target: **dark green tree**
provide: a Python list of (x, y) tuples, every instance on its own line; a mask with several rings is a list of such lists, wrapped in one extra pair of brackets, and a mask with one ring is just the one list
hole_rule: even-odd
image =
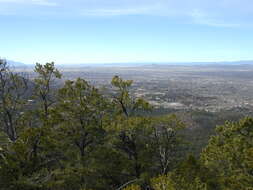
[(156, 117), (152, 117), (152, 128), (153, 130), (152, 135), (150, 139), (152, 139), (155, 152), (154, 151), (154, 156), (153, 165), (157, 167), (158, 173), (162, 175), (165, 175), (170, 171), (175, 168), (178, 162), (183, 158), (184, 154), (184, 148), (185, 144), (182, 138), (184, 137), (179, 133), (185, 128), (185, 124), (176, 117), (176, 115), (165, 115), (167, 116)]
[(220, 183), (223, 189), (227, 190), (228, 189), (232, 190), (241, 189), (253, 189), (253, 150), (253, 118), (246, 118), (236, 122), (228, 122), (222, 126), (218, 126), (216, 130), (217, 135), (211, 137), (208, 145), (203, 151), (201, 155), (201, 159), (205, 166), (217, 175)]
[(34, 80), (35, 86), (35, 91), (34, 95), (36, 99), (39, 103), (42, 117), (45, 120), (47, 120), (49, 115), (49, 110), (51, 106), (55, 103), (55, 93), (56, 89), (55, 84), (55, 79), (59, 79), (61, 78), (61, 74), (55, 67), (54, 62), (50, 62), (52, 63), (47, 63), (44, 65), (37, 63), (36, 64), (34, 72), (35, 71), (38, 75), (36, 79)]
[[(100, 94), (99, 90), (92, 86), (86, 81), (83, 79), (79, 78), (75, 81), (66, 81), (63, 88), (59, 89), (57, 98), (58, 102), (52, 112), (54, 120), (53, 122), (56, 126), (57, 138), (61, 147), (67, 150), (63, 152), (64, 158), (63, 163), (65, 166), (57, 171), (59, 179), (65, 178), (69, 175), (69, 179), (62, 183), (62, 187), (67, 187), (68, 183), (72, 184), (71, 179), (75, 180), (76, 185), (72, 187), (73, 189), (78, 188), (84, 188), (91, 187), (99, 179), (92, 179), (92, 176), (96, 175), (96, 168), (93, 167), (93, 164), (99, 155), (95, 153), (99, 150), (98, 149), (102, 150), (101, 147), (105, 140), (105, 126), (107, 123), (107, 115), (108, 103), (106, 99)], [(60, 180), (56, 180), (50, 185), (56, 184)]]
[(27, 80), (25, 77), (11, 71), (6, 61), (1, 59), (0, 60), (0, 126), (1, 124), (0, 130), (4, 132), (8, 137), (11, 141), (16, 141), (18, 137), (18, 127), (20, 124), (20, 122), (26, 101), (24, 96), (27, 89)]
[(79, 78), (75, 81), (66, 81), (64, 87), (59, 90), (58, 103), (54, 113), (57, 113), (58, 123), (63, 134), (66, 138), (66, 143), (72, 146), (78, 150), (80, 158), (85, 157), (89, 152), (93, 150), (97, 142), (102, 137), (104, 133), (104, 125), (107, 107), (107, 103), (105, 99), (99, 92), (96, 88), (88, 84), (85, 80)]

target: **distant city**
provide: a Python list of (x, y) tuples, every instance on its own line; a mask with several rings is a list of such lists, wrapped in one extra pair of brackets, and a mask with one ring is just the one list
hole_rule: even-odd
[[(136, 97), (142, 97), (148, 100), (154, 107), (158, 108), (178, 110), (202, 110), (210, 112), (215, 112), (223, 110), (240, 109), (253, 109), (253, 61), (236, 61), (234, 62), (200, 62), (178, 63), (127, 63), (97, 64), (70, 64), (62, 65), (58, 64), (57, 66), (63, 74), (62, 85), (64, 80), (74, 80), (79, 77), (81, 77), (89, 81), (93, 84), (100, 87), (110, 88), (110, 81), (114, 75), (118, 75), (126, 79), (132, 79), (134, 83), (132, 91)], [(17, 71), (28, 72), (33, 79), (33, 65), (27, 65), (13, 61), (9, 63), (14, 66)]]

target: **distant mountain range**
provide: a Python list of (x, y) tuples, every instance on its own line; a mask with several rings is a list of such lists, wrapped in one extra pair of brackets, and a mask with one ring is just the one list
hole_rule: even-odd
[[(211, 66), (209, 65), (220, 66), (239, 65), (253, 65), (253, 60), (244, 60), (240, 61), (235, 61), (231, 62), (227, 61), (219, 62), (139, 62), (119, 63), (83, 63), (75, 64), (77, 63), (61, 64), (57, 64), (57, 66), (62, 67), (87, 67), (122, 67), (131, 67), (150, 66), (199, 66), (197, 65), (205, 66), (203, 65)], [(12, 67), (20, 68), (27, 67), (33, 67), (33, 65), (28, 65), (24, 63), (10, 60), (7, 60), (8, 64)]]
[(212, 65), (216, 66), (220, 66), (239, 65), (253, 65), (253, 60), (249, 60), (245, 61), (235, 61), (231, 62), (227, 61), (219, 62), (140, 62), (118, 63), (78, 63), (80, 64), (75, 63), (71, 64), (72, 63), (66, 64), (58, 64), (58, 66), (63, 67), (115, 67), (131, 67), (150, 66), (203, 66), (207, 65), (208, 66)]
[(8, 64), (11, 68), (12, 67), (16, 68), (14, 67), (18, 68), (22, 67), (26, 67), (27, 65), (23, 63), (10, 60), (6, 60)]

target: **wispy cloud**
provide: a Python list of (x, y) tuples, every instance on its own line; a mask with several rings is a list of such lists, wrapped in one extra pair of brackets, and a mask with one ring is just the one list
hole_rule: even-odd
[(141, 8), (137, 8), (115, 9), (99, 9), (83, 10), (83, 12), (81, 14), (84, 16), (93, 16), (97, 17), (106, 16), (112, 16), (129, 15), (138, 15), (149, 14), (152, 9), (148, 7), (143, 7)]
[(0, 3), (10, 4), (29, 5), (33, 5), (48, 6), (56, 6), (59, 4), (57, 3), (52, 1), (46, 0), (0, 0)]
[(238, 27), (242, 25), (237, 23), (232, 23), (226, 22), (220, 18), (221, 19), (214, 17), (216, 16), (210, 15), (202, 11), (196, 9), (191, 12), (190, 12), (189, 16), (191, 17), (193, 23), (198, 24), (211, 26), (218, 27)]
[[(40, 9), (39, 15), (55, 13), (51, 15), (64, 16), (79, 16), (86, 17), (84, 16), (95, 17), (110, 17), (124, 15), (154, 15), (169, 17), (173, 17), (173, 19), (188, 22), (189, 20), (193, 23), (201, 25), (205, 25), (219, 27), (235, 27), (243, 25), (251, 25), (253, 17), (253, 4), (252, 0), (137, 0), (139, 1), (133, 0), (0, 0), (0, 6), (1, 12), (6, 14), (10, 12), (17, 14), (32, 15), (30, 16), (38, 15), (38, 12), (33, 10), (31, 6), (43, 6), (43, 9)], [(3, 9), (5, 4), (6, 10)]]
[(59, 3), (53, 2), (52, 2), (45, 0), (32, 0), (32, 3), (37, 5), (48, 6), (57, 6), (58, 4)]

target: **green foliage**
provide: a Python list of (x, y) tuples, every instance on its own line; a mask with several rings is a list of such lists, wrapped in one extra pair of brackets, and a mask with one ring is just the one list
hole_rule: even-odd
[(156, 190), (207, 190), (207, 186), (204, 182), (203, 184), (199, 178), (195, 178), (190, 182), (184, 180), (186, 179), (178, 177), (175, 181), (174, 178), (176, 177), (172, 177), (169, 173), (168, 175), (163, 175), (156, 178), (151, 179), (151, 184), (153, 189)]
[(201, 155), (201, 159), (206, 167), (207, 167), (218, 175), (220, 184), (222, 185), (224, 189), (245, 189), (253, 187), (252, 163), (253, 159), (252, 155), (253, 145), (253, 118), (246, 118), (236, 123), (227, 122), (224, 126), (218, 126), (216, 130), (217, 135), (212, 137), (211, 138), (207, 147), (203, 151)]
[(55, 100), (53, 90), (52, 92), (53, 83), (55, 79), (60, 79), (61, 75), (59, 71), (55, 68), (54, 63), (55, 62), (50, 62), (52, 63), (47, 63), (44, 65), (37, 63), (36, 62), (35, 70), (34, 70), (38, 75), (36, 79), (34, 80), (35, 84), (35, 88), (34, 97), (38, 99), (40, 107), (41, 119), (47, 120), (49, 115), (49, 110), (50, 108), (53, 104)]
[(152, 136), (149, 138), (152, 139), (155, 152), (155, 157), (154, 163), (157, 163), (157, 167), (159, 172), (159, 174), (165, 174), (167, 173), (175, 167), (176, 163), (183, 157), (182, 155), (183, 145), (184, 145), (183, 141), (179, 132), (185, 127), (184, 123), (183, 123), (174, 115), (165, 115), (167, 116), (157, 117), (153, 117), (151, 123), (152, 121)]
[(217, 183), (217, 178), (210, 170), (201, 164), (203, 163), (200, 162), (191, 155), (187, 157), (187, 159), (180, 163), (177, 167), (172, 173), (171, 171), (171, 178), (175, 184), (176, 189), (201, 189), (205, 190), (210, 189), (210, 190), (215, 189), (219, 189), (219, 187)]
[(0, 147), (5, 147), (6, 146), (10, 143), (10, 139), (8, 137), (6, 133), (0, 131)]
[(116, 94), (113, 99), (115, 105), (118, 109), (120, 113), (124, 114), (126, 117), (131, 116), (137, 113), (137, 111), (147, 111), (151, 109), (152, 108), (149, 104), (149, 103), (144, 100), (140, 98), (136, 99), (135, 98), (131, 96), (130, 89), (131, 86), (133, 82), (132, 80), (124, 80), (119, 77), (120, 76), (114, 76), (111, 82), (112, 86), (116, 89)]
[(106, 113), (107, 105), (106, 100), (100, 94), (97, 89), (91, 86), (84, 80), (79, 78), (75, 81), (66, 81), (66, 82), (63, 88), (59, 90), (58, 97), (58, 103), (54, 110), (55, 118), (59, 128), (61, 134), (65, 139), (65, 143), (68, 143), (68, 145), (72, 145), (78, 149), (82, 158), (86, 153), (91, 151), (93, 146), (103, 137), (104, 131), (103, 127), (104, 123), (104, 118)]
[[(183, 128), (183, 124), (174, 116), (154, 117), (140, 116), (137, 111), (144, 110), (148, 111), (152, 108), (144, 99), (137, 99), (131, 96), (130, 89), (132, 81), (126, 81), (116, 76), (112, 80), (112, 85), (116, 87), (116, 94), (113, 99), (115, 106), (119, 111), (117, 116), (117, 120), (113, 123), (112, 129), (113, 133), (113, 143), (116, 148), (127, 160), (126, 165), (130, 175), (140, 178), (145, 182), (151, 176), (158, 173), (165, 173), (171, 169), (177, 155), (174, 153), (178, 151), (179, 140), (177, 131)], [(158, 163), (160, 164), (153, 164)]]
[(26, 102), (26, 97), (25, 99), (24, 95), (27, 89), (27, 81), (24, 76), (19, 75), (15, 73), (10, 70), (6, 61), (0, 59), (0, 131), (4, 132), (8, 137), (11, 141), (16, 141), (18, 137), (18, 133), (20, 121), (22, 114), (21, 114), (24, 109), (24, 106)]
[(151, 179), (151, 185), (154, 190), (175, 190), (175, 184), (171, 178), (169, 174), (167, 175), (162, 175), (158, 177)]
[(123, 189), (124, 190), (141, 190), (141, 187), (139, 185), (135, 185), (134, 184), (130, 185)]
[(11, 144), (3, 150), (4, 159), (1, 159), (1, 167), (0, 178), (6, 183), (8, 180), (7, 186), (13, 187), (13, 189), (31, 189), (38, 188), (47, 183), (47, 178), (49, 174), (46, 175), (45, 171), (51, 170), (54, 166), (58, 159), (57, 154), (54, 154), (55, 148), (55, 142), (52, 137), (52, 131), (48, 128), (28, 128), (21, 133), (19, 138), (16, 142)]
[[(230, 123), (217, 127), (217, 134), (210, 139), (209, 143), (202, 153), (200, 160), (190, 155), (185, 159), (187, 144), (182, 133), (186, 125), (175, 115), (152, 116), (152, 108), (146, 100), (135, 98), (131, 92), (132, 80), (124, 80), (117, 76), (113, 78), (111, 83), (113, 88), (112, 96), (103, 93), (84, 79), (79, 78), (74, 81), (65, 81), (65, 85), (57, 90), (55, 80), (61, 78), (59, 71), (55, 68), (54, 63), (36, 64), (35, 70), (37, 77), (34, 81), (35, 87), (33, 93), (34, 104), (27, 106), (27, 98), (19, 91), (25, 84), (25, 80), (17, 74), (13, 74), (4, 63), (0, 61), (1, 70), (0, 81), (0, 113), (1, 117), (0, 146), (0, 190), (71, 190), (106, 190), (110, 189), (121, 190), (139, 190), (143, 189), (164, 190), (235, 190), (239, 189), (252, 190), (253, 184), (253, 178), (252, 174), (253, 168), (253, 119), (247, 118), (237, 123)], [(211, 115), (203, 116), (211, 123)], [(10, 121), (14, 122), (10, 126)], [(10, 129), (15, 131), (10, 133)]]

